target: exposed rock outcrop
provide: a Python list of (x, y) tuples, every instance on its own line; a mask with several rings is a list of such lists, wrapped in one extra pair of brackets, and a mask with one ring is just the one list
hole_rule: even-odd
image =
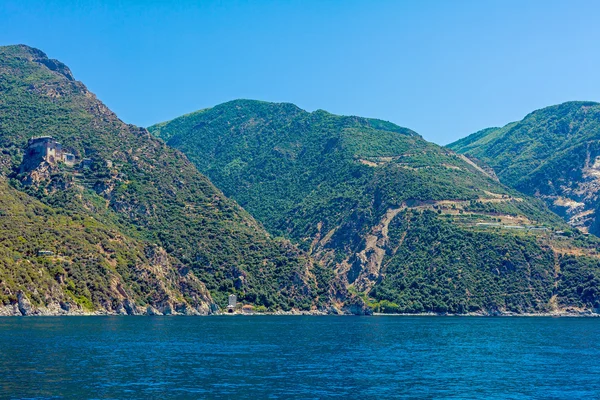
[(33, 310), (32, 306), (29, 300), (25, 295), (23, 292), (19, 291), (17, 294), (18, 305), (18, 309), (22, 315), (26, 316), (32, 314)]

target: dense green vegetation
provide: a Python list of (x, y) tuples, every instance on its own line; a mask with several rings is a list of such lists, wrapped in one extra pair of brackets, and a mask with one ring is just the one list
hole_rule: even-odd
[(491, 128), (473, 134), (450, 145), (451, 149), (467, 154), (493, 167), (501, 181), (524, 192), (545, 199), (548, 205), (574, 225), (596, 234), (600, 232), (597, 217), (599, 183), (598, 178), (600, 165), (595, 164), (600, 152), (600, 104), (589, 102), (570, 102), (535, 111), (520, 121), (509, 124), (501, 128)]
[(565, 248), (591, 254), (597, 246), (595, 241), (578, 243), (552, 232), (568, 230), (566, 225), (541, 202), (504, 186), (468, 160), (448, 150), (427, 142), (414, 132), (387, 122), (357, 117), (336, 116), (320, 110), (310, 114), (291, 104), (277, 104), (246, 100), (237, 100), (153, 126), (149, 130), (183, 152), (227, 195), (235, 199), (271, 232), (291, 239), (335, 272), (333, 297), (358, 297), (378, 312), (542, 312), (569, 307), (596, 308), (596, 298), (582, 295), (579, 287), (584, 276), (597, 276), (598, 259), (574, 257), (576, 275), (563, 276), (558, 270), (566, 250), (551, 247), (559, 238), (568, 242)]
[(536, 311), (540, 312), (551, 311), (554, 306), (551, 300), (556, 295), (558, 305), (581, 307), (586, 304), (597, 309), (600, 305), (600, 293), (596, 282), (599, 276), (598, 260), (556, 256), (549, 247), (542, 246), (535, 236), (509, 234), (500, 231), (476, 232), (460, 229), (447, 222), (441, 222), (434, 212), (426, 211), (422, 213), (407, 212), (400, 215), (390, 224), (390, 235), (394, 243), (402, 237), (401, 244), (385, 269), (386, 279), (374, 289), (372, 294), (377, 300), (389, 301), (384, 306), (397, 312), (430, 312), (457, 313), (502, 310), (518, 313)]
[[(171, 270), (183, 279), (190, 274), (207, 286), (214, 301), (223, 307), (228, 293), (237, 293), (241, 301), (264, 306), (270, 309), (308, 308), (316, 304), (317, 288), (315, 274), (308, 274), (312, 264), (299, 250), (284, 240), (274, 240), (243, 210), (219, 191), (178, 151), (170, 148), (143, 129), (122, 122), (79, 82), (75, 81), (67, 67), (56, 61), (48, 59), (41, 51), (24, 46), (8, 46), (0, 48), (0, 164), (4, 176), (11, 176), (14, 187), (33, 196), (54, 210), (65, 210), (78, 213), (84, 218), (93, 217), (109, 229), (143, 242), (152, 243), (164, 248), (173, 262)], [(79, 170), (59, 165), (42, 166), (34, 171), (19, 173), (18, 168), (28, 137), (52, 135), (79, 158), (88, 157), (94, 162), (89, 170)], [(69, 236), (76, 241), (79, 236)]]
[[(365, 303), (380, 312), (536, 312), (553, 310), (598, 308), (600, 276), (598, 241), (570, 229), (542, 203), (502, 184), (466, 158), (427, 142), (414, 132), (384, 121), (333, 115), (321, 110), (309, 114), (293, 105), (240, 100), (204, 110), (149, 128), (157, 138), (144, 129), (123, 123), (74, 78), (66, 66), (27, 46), (0, 46), (0, 306), (15, 304), (23, 293), (37, 307), (79, 308), (86, 311), (130, 312), (133, 303), (165, 312), (208, 312), (213, 302), (222, 307), (231, 292), (260, 311), (338, 307), (359, 312)], [(28, 137), (52, 134), (79, 159), (90, 158), (89, 169), (42, 163), (31, 168), (20, 168)], [(472, 142), (494, 138), (498, 129), (478, 134)], [(221, 191), (199, 172), (206, 173)], [(586, 142), (586, 152), (596, 148)]]
[[(397, 207), (408, 201), (453, 200), (474, 200), (487, 196), (485, 191), (509, 195), (518, 195), (486, 176), (454, 154), (424, 140), (414, 132), (383, 121), (354, 117), (335, 116), (324, 111), (308, 113), (291, 104), (278, 104), (244, 100), (239, 100), (194, 113), (148, 128), (152, 133), (168, 140), (168, 144), (181, 150), (228, 196), (233, 198), (275, 234), (292, 237), (309, 249), (312, 240), (320, 231), (323, 236), (333, 229), (337, 229), (329, 245), (345, 253), (361, 239), (346, 237), (351, 231), (359, 235), (377, 223), (390, 207)], [(554, 216), (542, 207), (537, 208), (515, 203), (514, 207), (529, 207), (519, 213), (531, 215), (532, 219), (553, 222)]]
[[(158, 264), (155, 258), (159, 253), (155, 245), (130, 238), (90, 216), (62, 208), (52, 208), (25, 194), (10, 187), (4, 178), (0, 178), (0, 305), (6, 305), (16, 302), (18, 292), (24, 292), (35, 306), (60, 305), (66, 310), (79, 304), (87, 312), (99, 309), (116, 310), (127, 297), (141, 306), (151, 305), (164, 307), (168, 302), (173, 309), (182, 312), (187, 307), (207, 307), (210, 298), (203, 284), (190, 279), (179, 279), (173, 271), (157, 272), (154, 267)], [(163, 267), (174, 261), (165, 256)], [(51, 255), (43, 255), (45, 250)]]

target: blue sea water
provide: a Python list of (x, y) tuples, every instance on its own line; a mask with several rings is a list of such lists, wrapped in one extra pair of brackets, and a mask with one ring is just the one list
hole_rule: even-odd
[(527, 317), (510, 318), (373, 316), (369, 317), (303, 316), (222, 316), (218, 317), (58, 317), (0, 318), (0, 398), (141, 399), (202, 398), (303, 399), (464, 398), (507, 399), (550, 398), (600, 398), (600, 319)]

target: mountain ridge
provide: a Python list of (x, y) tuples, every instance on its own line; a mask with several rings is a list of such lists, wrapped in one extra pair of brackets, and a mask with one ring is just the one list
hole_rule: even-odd
[[(236, 293), (241, 302), (271, 310), (309, 310), (317, 306), (317, 285), (314, 279), (314, 269), (309, 258), (285, 240), (274, 239), (246, 212), (233, 201), (227, 198), (180, 153), (151, 136), (147, 130), (123, 122), (80, 82), (70, 79), (70, 73), (57, 62), (47, 59), (41, 51), (25, 46), (0, 46), (0, 159), (1, 173), (9, 179), (12, 186), (55, 210), (61, 209), (91, 217), (132, 239), (159, 246), (172, 262), (163, 266), (180, 278), (192, 277), (206, 286), (208, 297), (196, 306), (198, 312), (205, 313), (225, 307), (227, 294)], [(42, 162), (33, 171), (18, 172), (27, 141), (31, 136), (53, 136), (79, 160), (89, 159), (85, 168), (73, 168), (59, 162)], [(93, 282), (85, 280), (87, 302), (95, 309), (114, 313), (119, 299), (107, 309), (100, 302), (98, 289), (89, 287)], [(17, 286), (6, 289), (12, 293), (20, 291), (30, 298), (36, 286)], [(150, 304), (158, 312), (166, 311), (157, 299)], [(9, 308), (14, 304), (12, 295), (7, 299)], [(26, 259), (35, 256), (29, 253), (20, 255)], [(11, 269), (10, 264), (3, 264), (3, 269)], [(147, 285), (144, 277), (138, 285)], [(67, 290), (64, 283), (60, 283), (61, 290)], [(327, 299), (321, 299), (320, 308)]]
[[(333, 115), (325, 112), (310, 113), (288, 105), (241, 100), (223, 104), (149, 127), (149, 131), (185, 153), (225, 194), (235, 199), (273, 234), (288, 238), (332, 270), (337, 293), (360, 297), (375, 310), (387, 312), (538, 312), (551, 309), (564, 309), (577, 302), (574, 296), (556, 290), (566, 283), (554, 271), (555, 265), (565, 264), (576, 246), (583, 245), (578, 251), (594, 253), (595, 244), (578, 244), (551, 232), (567, 229), (565, 224), (539, 201), (524, 195), (499, 183), (494, 176), (463, 156), (428, 142), (408, 129), (391, 124), (372, 124), (369, 119)], [(576, 259), (577, 268), (587, 269), (586, 262), (596, 266), (597, 261)], [(486, 266), (482, 254), (497, 268)], [(531, 268), (531, 260), (536, 260), (536, 273)]]
[(574, 101), (547, 107), (531, 112), (520, 121), (514, 122), (503, 127), (476, 133), (449, 145), (449, 148), (479, 159), (483, 163), (492, 166), (503, 182), (524, 192), (542, 199), (573, 226), (596, 234), (600, 233), (596, 219), (598, 194), (596, 172), (597, 145), (600, 138), (600, 103), (585, 101)]
[[(426, 141), (414, 131), (382, 120), (332, 114), (319, 110), (309, 113), (292, 104), (237, 100), (146, 129), (124, 123), (79, 82), (65, 65), (27, 46), (0, 47), (0, 230), (6, 232), (0, 242), (0, 312), (13, 315), (49, 314), (206, 314), (224, 310), (229, 293), (260, 311), (364, 314), (378, 312), (462, 314), (593, 313), (600, 309), (598, 241), (572, 230), (541, 202), (499, 183), (493, 175), (464, 156)], [(28, 138), (42, 135), (58, 140), (74, 165), (47, 157), (21, 168), (29, 151)], [(167, 139), (169, 144), (152, 136), (150, 131)], [(25, 208), (13, 208), (20, 201)]]

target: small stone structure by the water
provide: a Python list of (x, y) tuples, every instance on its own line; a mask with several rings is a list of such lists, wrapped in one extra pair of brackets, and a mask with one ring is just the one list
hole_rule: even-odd
[(227, 306), (228, 313), (233, 313), (237, 305), (237, 297), (235, 294), (231, 294), (228, 298), (228, 308)]

